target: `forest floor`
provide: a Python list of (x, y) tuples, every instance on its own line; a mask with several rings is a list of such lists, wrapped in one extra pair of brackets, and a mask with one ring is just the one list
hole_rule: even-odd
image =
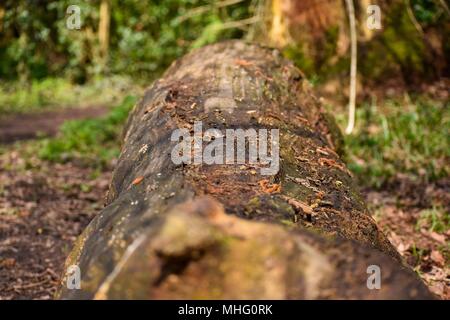
[(444, 178), (436, 182), (427, 184), (416, 183), (400, 175), (389, 186), (385, 186), (382, 190), (368, 188), (361, 190), (375, 219), (390, 241), (413, 269), (418, 273), (428, 286), (431, 291), (443, 299), (450, 299), (450, 270), (448, 258), (449, 248), (450, 230), (441, 229), (433, 227), (433, 220), (438, 211), (433, 207), (433, 203), (439, 203), (450, 209), (450, 178)]
[[(63, 267), (64, 261), (76, 238), (103, 206), (103, 200), (106, 194), (114, 165), (114, 160), (103, 166), (91, 166), (81, 162), (73, 161), (53, 162), (41, 159), (36, 151), (38, 139), (4, 144), (0, 144), (0, 299), (51, 299), (56, 289)], [(445, 176), (428, 183), (412, 180), (406, 175), (398, 173), (381, 186), (363, 185), (362, 192), (375, 218), (390, 240), (409, 264), (420, 276), (434, 293), (441, 298), (450, 299), (450, 287), (449, 248), (450, 230), (443, 214), (447, 216), (450, 205), (450, 178)], [(27, 133), (41, 131), (42, 122), (33, 120), (30, 115), (26, 126), (27, 134), (18, 133), (14, 138), (14, 121), (10, 122), (8, 126), (0, 125), (0, 136), (13, 133), (7, 140), (20, 140), (37, 135)], [(54, 133), (60, 121), (43, 121), (47, 133)], [(94, 108), (84, 115), (93, 116), (103, 112), (101, 108)], [(73, 117), (72, 111), (64, 111), (67, 117)], [(51, 113), (44, 117), (51, 118)]]
[(35, 153), (34, 141), (20, 141), (26, 139), (35, 138), (41, 135), (50, 136), (55, 134), (62, 123), (67, 120), (81, 119), (99, 116), (106, 113), (106, 108), (102, 106), (76, 108), (8, 116), (0, 119), (0, 142), (5, 146), (0, 149), (0, 299), (51, 299), (59, 280), (65, 258), (68, 254), (76, 238), (101, 208), (101, 200), (107, 190), (112, 170), (99, 171), (92, 168), (71, 163), (52, 163), (41, 160)]
[(0, 155), (0, 294), (0, 299), (52, 299), (62, 271), (63, 264), (76, 238), (102, 207), (102, 200), (107, 190), (111, 174), (109, 170), (100, 172), (70, 163), (62, 164), (44, 162), (34, 157), (28, 158), (21, 153), (21, 148), (27, 146), (18, 144)]

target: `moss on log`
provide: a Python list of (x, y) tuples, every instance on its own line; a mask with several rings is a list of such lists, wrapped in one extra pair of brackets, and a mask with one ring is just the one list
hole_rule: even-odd
[[(66, 262), (66, 268), (76, 264), (81, 270), (81, 290), (67, 289), (64, 276), (56, 297), (65, 299), (101, 299), (134, 298), (140, 299), (205, 298), (255, 299), (380, 298), (429, 298), (433, 297), (413, 272), (403, 264), (399, 255), (373, 220), (353, 183), (351, 175), (339, 156), (342, 145), (339, 130), (310, 91), (302, 73), (275, 50), (237, 41), (231, 41), (205, 47), (189, 54), (177, 61), (147, 91), (130, 116), (125, 131), (123, 149), (113, 176), (105, 208), (91, 223), (80, 237)], [(275, 176), (262, 176), (260, 164), (229, 164), (219, 165), (175, 164), (171, 159), (171, 152), (177, 143), (170, 140), (173, 130), (184, 127), (192, 132), (195, 121), (202, 121), (204, 128), (279, 129), (280, 169)], [(374, 264), (381, 268), (381, 290), (369, 290), (367, 286), (367, 267)]]

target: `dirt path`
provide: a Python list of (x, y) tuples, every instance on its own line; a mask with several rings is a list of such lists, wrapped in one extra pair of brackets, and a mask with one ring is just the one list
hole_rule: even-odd
[(39, 134), (50, 136), (55, 134), (62, 123), (66, 120), (82, 119), (101, 116), (107, 112), (107, 107), (103, 106), (92, 106), (94, 107), (74, 108), (69, 108), (57, 111), (50, 111), (28, 114), (22, 114), (7, 116), (0, 118), (0, 143), (7, 144), (17, 141), (35, 138)]

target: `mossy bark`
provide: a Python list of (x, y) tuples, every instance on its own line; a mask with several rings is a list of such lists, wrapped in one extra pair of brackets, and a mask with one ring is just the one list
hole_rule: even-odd
[[(134, 109), (126, 126), (123, 149), (113, 176), (105, 209), (94, 219), (81, 236), (66, 263), (66, 267), (78, 265), (81, 271), (81, 290), (66, 289), (64, 276), (57, 297), (73, 299), (156, 298), (267, 298), (284, 299), (347, 298), (433, 298), (427, 289), (409, 269), (403, 265), (398, 254), (371, 217), (353, 184), (351, 175), (337, 153), (341, 146), (339, 132), (310, 90), (301, 72), (274, 50), (237, 41), (232, 41), (205, 47), (195, 51), (174, 63), (160, 80), (154, 83)], [(204, 128), (255, 128), (280, 129), (280, 170), (275, 176), (260, 175), (260, 165), (238, 164), (216, 165), (175, 165), (171, 159), (171, 152), (176, 143), (170, 140), (173, 129), (182, 128), (192, 130), (194, 122), (202, 120)], [(381, 290), (367, 289), (367, 267), (377, 264), (381, 269)]]

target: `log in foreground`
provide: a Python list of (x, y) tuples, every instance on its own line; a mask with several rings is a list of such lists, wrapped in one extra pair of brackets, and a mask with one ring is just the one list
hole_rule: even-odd
[[(123, 149), (113, 176), (105, 208), (90, 224), (79, 238), (66, 263), (66, 267), (79, 266), (81, 273), (81, 290), (67, 289), (67, 274), (63, 278), (56, 297), (66, 299), (203, 299), (326, 299), (331, 298), (380, 299), (434, 298), (411, 270), (403, 264), (400, 256), (378, 228), (353, 184), (351, 175), (339, 156), (341, 141), (338, 129), (311, 92), (301, 72), (275, 50), (237, 41), (231, 41), (205, 47), (189, 54), (174, 63), (160, 80), (154, 83), (133, 110), (126, 125)], [(192, 163), (184, 164), (173, 160), (181, 144), (172, 137), (174, 130), (184, 128), (184, 133), (196, 134), (200, 121), (205, 138), (207, 129), (216, 128), (225, 135), (227, 129), (279, 129), (279, 141), (269, 148), (273, 157), (279, 146), (279, 168), (274, 175), (265, 175), (263, 170), (273, 164), (265, 162), (214, 164), (196, 163), (209, 144), (203, 142), (202, 149), (192, 147)], [(371, 290), (370, 270), (377, 267), (381, 270), (380, 289)], [(250, 138), (244, 146), (250, 151)], [(264, 141), (259, 135), (258, 145)]]

